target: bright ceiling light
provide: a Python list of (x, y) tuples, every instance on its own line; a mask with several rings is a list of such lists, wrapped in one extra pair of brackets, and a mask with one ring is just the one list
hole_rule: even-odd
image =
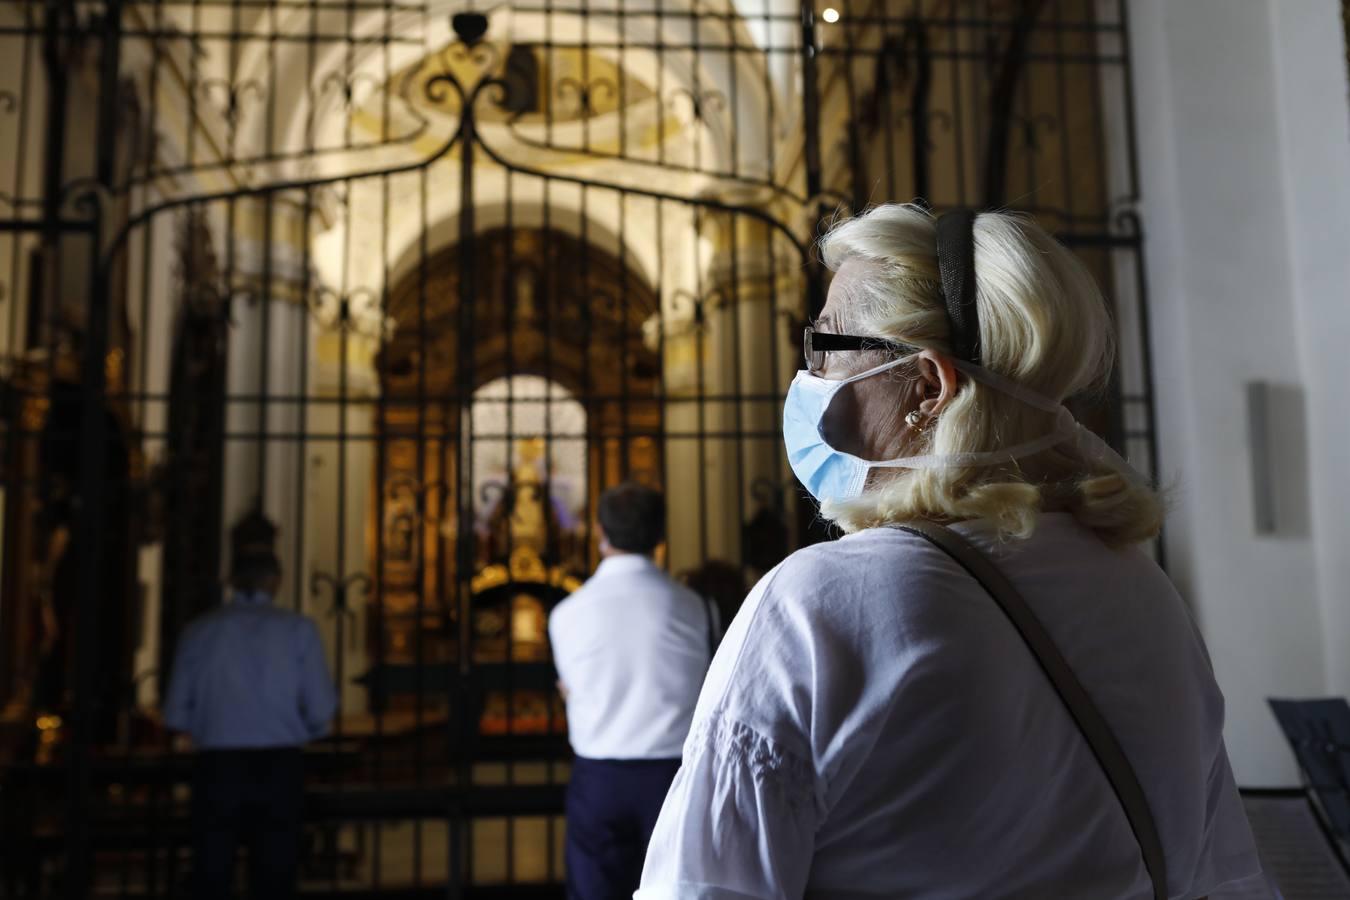
[(833, 24), (839, 20), (840, 14), (838, 10), (832, 7), (828, 7), (823, 10), (822, 17), (826, 23)]

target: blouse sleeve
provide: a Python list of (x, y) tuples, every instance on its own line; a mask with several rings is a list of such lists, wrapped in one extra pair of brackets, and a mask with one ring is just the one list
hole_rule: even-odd
[(1222, 887), (1231, 887), (1261, 874), (1261, 867), (1251, 830), (1231, 768), (1226, 750), (1222, 744), (1210, 774), (1207, 807), (1211, 812), (1197, 870), (1186, 897), (1203, 897), (1211, 895)]
[(746, 725), (716, 713), (696, 724), (685, 745), (683, 764), (669, 791), (650, 842), (640, 888), (634, 900), (777, 900), (802, 898), (812, 860), (817, 817), (813, 772), (810, 766), (778, 744)]

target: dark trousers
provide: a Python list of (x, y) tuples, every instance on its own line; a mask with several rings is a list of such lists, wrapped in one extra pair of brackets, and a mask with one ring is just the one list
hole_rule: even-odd
[(303, 764), (299, 748), (203, 751), (197, 754), (193, 786), (194, 900), (224, 900), (233, 896), (235, 850), (242, 844), (248, 848), (249, 896), (254, 900), (287, 900), (295, 895), (302, 816)]
[(639, 883), (647, 846), (668, 790), (681, 762), (677, 760), (591, 760), (578, 757), (574, 762), (566, 796), (567, 825), (565, 854), (568, 900), (630, 900)]

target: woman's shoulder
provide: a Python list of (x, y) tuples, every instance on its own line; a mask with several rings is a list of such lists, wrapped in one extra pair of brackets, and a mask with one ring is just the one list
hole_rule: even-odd
[(888, 621), (904, 617), (949, 593), (952, 570), (945, 554), (915, 534), (894, 528), (875, 528), (848, 535), (838, 540), (811, 545), (794, 552), (755, 584), (733, 623), (733, 630), (763, 646), (811, 643), (829, 640), (846, 645), (866, 645)]
[(811, 577), (819, 573), (836, 574), (841, 571), (855, 570), (860, 564), (870, 569), (914, 558), (944, 555), (925, 539), (901, 526), (881, 526), (850, 533), (835, 540), (808, 545), (790, 554), (778, 567), (787, 574), (796, 577)]
[[(967, 613), (986, 607), (984, 590), (955, 559), (918, 533), (894, 526), (864, 529), (834, 541), (812, 545), (796, 551), (762, 579), (748, 599), (746, 612), (764, 622), (756, 627), (769, 632), (835, 630), (853, 631), (862, 645), (893, 639), (892, 631), (913, 637), (940, 636), (976, 621)], [(1143, 552), (1110, 550), (1067, 517), (1050, 516), (1031, 537), (1001, 542), (985, 522), (964, 522), (951, 527), (993, 561), (1012, 581), (1031, 595), (1082, 595), (1085, 581), (1114, 580), (1133, 594), (1148, 593), (1157, 602), (1171, 593), (1171, 586)], [(978, 598), (976, 603), (959, 603), (962, 598)]]
[(760, 582), (766, 597), (789, 602), (794, 598), (818, 599), (849, 596), (858, 591), (872, 593), (881, 588), (909, 595), (923, 592), (934, 580), (928, 576), (950, 574), (950, 560), (945, 553), (920, 536), (901, 527), (877, 527), (849, 534), (837, 540), (810, 545), (794, 552)]
[(927, 637), (933, 625), (933, 613), (951, 589), (921, 572), (935, 571), (945, 557), (923, 539), (902, 530), (885, 528), (864, 531), (796, 551), (761, 579), (738, 612), (709, 670), (696, 721), (715, 717), (740, 722), (805, 758), (821, 762), (845, 719), (886, 705), (893, 686), (904, 676), (904, 670), (937, 645)]

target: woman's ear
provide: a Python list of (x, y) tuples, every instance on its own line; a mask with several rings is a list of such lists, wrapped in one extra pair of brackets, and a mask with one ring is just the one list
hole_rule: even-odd
[(959, 386), (959, 374), (949, 358), (932, 350), (924, 350), (918, 355), (917, 364), (922, 399), (918, 408), (925, 417), (935, 417), (954, 397)]

